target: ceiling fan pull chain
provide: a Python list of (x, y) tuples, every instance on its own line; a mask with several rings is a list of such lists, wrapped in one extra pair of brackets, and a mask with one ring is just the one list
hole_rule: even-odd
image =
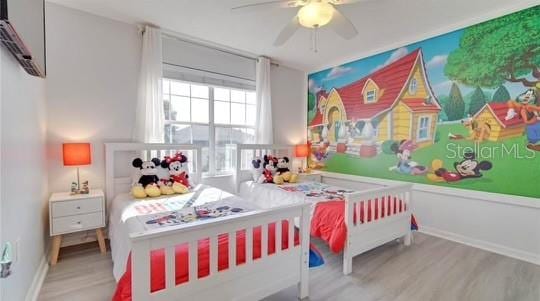
[(318, 36), (319, 34), (318, 27), (315, 27), (314, 30), (314, 44), (313, 49), (314, 47), (314, 52), (317, 53), (318, 51)]
[(314, 51), (314, 30), (309, 30), (310, 34), (310, 50), (313, 51)]

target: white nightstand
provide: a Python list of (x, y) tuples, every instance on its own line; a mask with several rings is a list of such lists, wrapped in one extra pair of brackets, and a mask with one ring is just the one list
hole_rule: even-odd
[(322, 173), (319, 171), (312, 171), (308, 173), (299, 173), (299, 181), (302, 182), (310, 181), (313, 182), (321, 182), (322, 180)]
[(101, 253), (106, 253), (106, 247), (104, 239), (103, 230), (105, 226), (105, 200), (103, 191), (99, 189), (92, 189), (89, 194), (80, 194), (72, 195), (68, 192), (54, 193), (50, 196), (49, 203), (50, 235), (53, 239), (51, 249), (51, 265), (56, 265), (62, 239), (62, 235), (77, 232), (96, 229), (96, 233)]

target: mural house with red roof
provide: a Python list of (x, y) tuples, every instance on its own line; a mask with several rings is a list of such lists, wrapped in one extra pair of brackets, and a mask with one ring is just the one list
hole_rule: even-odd
[(483, 106), (473, 117), (473, 120), (479, 123), (487, 123), (491, 129), (489, 137), (486, 138), (491, 141), (499, 141), (510, 138), (523, 136), (525, 129), (525, 123), (519, 117), (515, 117), (509, 120), (505, 119), (508, 109), (508, 105), (505, 103), (489, 103)]
[(326, 143), (333, 145), (345, 144), (349, 147), (380, 144), (387, 140), (399, 141), (405, 139), (412, 140), (420, 147), (425, 147), (434, 143), (438, 118), (441, 107), (432, 90), (427, 77), (421, 48), (416, 50), (390, 64), (381, 68), (359, 80), (339, 88), (333, 88), (329, 91), (322, 91), (317, 94), (317, 112), (309, 126), (309, 138), (313, 144)]

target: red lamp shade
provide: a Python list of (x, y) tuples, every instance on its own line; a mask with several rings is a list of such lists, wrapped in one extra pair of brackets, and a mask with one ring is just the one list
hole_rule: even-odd
[(63, 143), (63, 160), (64, 166), (72, 166), (87, 165), (91, 164), (91, 150), (90, 143)]
[(302, 158), (308, 157), (310, 150), (308, 145), (306, 144), (295, 145), (295, 157)]

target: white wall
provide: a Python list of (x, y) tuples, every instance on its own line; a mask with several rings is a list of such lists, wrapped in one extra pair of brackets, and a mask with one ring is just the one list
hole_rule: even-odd
[(45, 131), (45, 99), (44, 80), (28, 75), (13, 58), (2, 46), (0, 50), (1, 104), (0, 113), (1, 173), (0, 179), (1, 203), (1, 234), (2, 242), (10, 241), (14, 244), (18, 241), (18, 259), (13, 265), (13, 273), (9, 278), (1, 280), (3, 288), (0, 300), (24, 300), (36, 274), (44, 259), (46, 230), (47, 186)]
[[(49, 191), (65, 191), (75, 178), (75, 169), (62, 166), (61, 143), (68, 141), (90, 141), (93, 147), (93, 162), (91, 166), (81, 168), (81, 179), (89, 179), (91, 187), (104, 187), (104, 169), (103, 142), (129, 141), (134, 123), (134, 109), (136, 98), (141, 43), (136, 26), (111, 20), (54, 4), (47, 3), (47, 53), (48, 65), (47, 90), (49, 169)], [(303, 100), (306, 89), (297, 88), (306, 84), (306, 76), (304, 72), (282, 66), (273, 66), (271, 72), (275, 135), (276, 143), (299, 143), (305, 136), (305, 122), (297, 122), (305, 119)], [(205, 180), (208, 183), (232, 191), (232, 177), (219, 177)], [(287, 133), (282, 136), (276, 133)]]
[(305, 103), (307, 96), (307, 75), (302, 71), (282, 66), (277, 67), (273, 66), (271, 69), (271, 90), (274, 134), (274, 143), (279, 144), (294, 144), (305, 143), (306, 138), (307, 110)]
[(63, 167), (61, 143), (73, 141), (92, 142), (92, 166), (81, 167), (81, 179), (89, 179), (91, 187), (104, 187), (104, 141), (128, 141), (132, 138), (137, 92), (141, 42), (137, 27), (53, 4), (47, 3), (46, 7), (47, 19), (47, 55), (48, 73), (46, 81), (47, 103), (47, 129), (49, 156), (49, 187), (51, 192), (69, 190), (70, 183), (77, 178), (75, 168)]

